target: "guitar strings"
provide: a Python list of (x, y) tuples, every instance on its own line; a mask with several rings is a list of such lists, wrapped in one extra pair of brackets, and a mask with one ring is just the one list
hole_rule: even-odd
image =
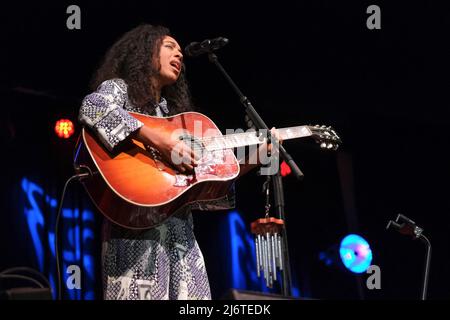
[[(205, 142), (215, 139), (230, 139), (236, 137), (244, 136), (249, 134), (250, 133), (255, 133), (255, 137), (259, 138), (260, 137), (256, 136), (257, 131), (252, 131), (248, 132), (244, 132), (229, 134), (221, 136), (218, 136), (206, 137), (202, 139), (199, 139), (200, 141)], [(316, 128), (308, 126), (298, 126), (296, 127), (290, 127), (278, 129), (281, 132), (289, 130), (293, 130), (297, 131), (301, 130), (298, 128), (308, 127), (310, 131), (316, 131), (321, 128)]]
[[(208, 148), (213, 143), (217, 143), (217, 149), (212, 150), (222, 150), (231, 149), (239, 146), (227, 146), (227, 142), (235, 143), (234, 139), (238, 139), (244, 136), (248, 136), (250, 132), (256, 134), (251, 137), (259, 140), (255, 141), (252, 143), (245, 142), (243, 146), (252, 145), (256, 145), (264, 143), (266, 139), (265, 136), (262, 141), (260, 137), (261, 136), (257, 136), (257, 131), (253, 131), (249, 132), (242, 132), (219, 136), (214, 136), (202, 138), (201, 139), (194, 137), (198, 142), (202, 144), (201, 146), (196, 146), (195, 139), (191, 145), (191, 149), (194, 151), (201, 151)], [(291, 127), (287, 128), (278, 129), (282, 131), (290, 130), (288, 129), (299, 131), (298, 127)], [(311, 132), (311, 136), (313, 131), (320, 131), (321, 128), (316, 128), (307, 126)], [(337, 141), (330, 137), (336, 135), (332, 135), (323, 140), (330, 140), (335, 143)], [(300, 127), (305, 127), (304, 125)]]

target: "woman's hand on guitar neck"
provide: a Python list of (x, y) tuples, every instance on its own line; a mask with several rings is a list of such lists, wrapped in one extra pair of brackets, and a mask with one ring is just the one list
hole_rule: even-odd
[(193, 150), (189, 146), (179, 139), (174, 137), (171, 132), (154, 128), (143, 126), (136, 132), (136, 138), (145, 145), (149, 145), (157, 149), (168, 163), (172, 164), (175, 168), (184, 173), (191, 173), (196, 165), (196, 156)]
[[(277, 139), (279, 144), (282, 144), (283, 142), (283, 141), (278, 131), (274, 126), (271, 130), (270, 129), (272, 135)], [(265, 145), (267, 148), (268, 152), (272, 152), (272, 144), (265, 144)], [(275, 151), (278, 152), (278, 150)], [(278, 149), (278, 146), (277, 147)]]
[[(248, 155), (245, 159), (240, 159), (240, 167), (241, 165), (239, 177), (244, 175), (255, 168), (260, 166), (261, 164), (260, 160), (263, 155), (267, 155), (268, 152), (272, 153), (273, 149), (272, 144), (265, 143), (256, 148), (253, 154)], [(273, 134), (281, 145), (283, 141), (279, 133), (274, 126), (271, 130), (272, 136)], [(278, 150), (274, 151), (278, 152)], [(278, 149), (278, 145), (277, 148)]]
[(272, 135), (273, 136), (278, 140), (278, 144), (275, 144), (275, 150), (273, 147), (272, 143), (269, 143), (269, 144), (266, 142), (263, 144), (258, 148), (259, 155), (261, 158), (261, 155), (269, 153), (278, 153), (279, 144), (280, 146), (283, 142), (283, 141), (278, 131), (274, 126), (270, 131)]

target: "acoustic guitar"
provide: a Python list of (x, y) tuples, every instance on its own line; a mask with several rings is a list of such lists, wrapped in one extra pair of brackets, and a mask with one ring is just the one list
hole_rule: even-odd
[[(123, 227), (134, 229), (145, 229), (154, 227), (162, 223), (179, 209), (194, 202), (216, 200), (226, 196), (240, 171), (239, 163), (234, 153), (235, 148), (263, 144), (267, 137), (259, 136), (255, 131), (234, 133), (223, 135), (211, 119), (201, 113), (188, 112), (169, 117), (155, 117), (131, 112), (129, 113), (149, 127), (156, 128), (176, 135), (182, 143), (188, 143), (201, 156), (192, 174), (182, 174), (162, 159), (156, 150), (146, 146), (134, 139), (128, 139), (112, 152), (108, 151), (95, 135), (90, 130), (83, 128), (75, 150), (75, 169), (84, 167), (89, 169), (90, 177), (81, 181), (93, 202), (106, 218)], [(307, 137), (311, 137), (324, 148), (336, 150), (341, 140), (333, 129), (323, 126), (298, 126), (278, 129), (280, 137), (284, 140)]]

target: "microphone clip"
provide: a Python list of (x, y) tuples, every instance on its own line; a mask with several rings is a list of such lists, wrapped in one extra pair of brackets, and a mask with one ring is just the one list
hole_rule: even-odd
[(186, 47), (184, 51), (188, 57), (189, 56), (194, 57), (203, 54), (209, 54), (221, 48), (226, 45), (229, 41), (227, 38), (221, 37), (217, 37), (219, 38), (209, 39), (204, 40), (201, 42), (193, 42)]
[(395, 230), (401, 234), (410, 236), (414, 238), (415, 239), (420, 238), (423, 232), (423, 228), (417, 226), (416, 223), (407, 217), (399, 213), (395, 221), (390, 220), (387, 225), (386, 228), (387, 230), (391, 229)]

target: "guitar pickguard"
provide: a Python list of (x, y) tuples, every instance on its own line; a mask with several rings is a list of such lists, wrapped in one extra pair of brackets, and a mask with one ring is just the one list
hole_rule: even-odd
[(226, 161), (225, 150), (211, 151), (213, 152), (204, 151), (204, 155), (198, 165), (194, 170), (197, 177), (200, 177), (206, 175), (213, 175), (217, 176), (219, 173), (215, 171), (219, 165), (223, 165)]
[(198, 165), (194, 169), (194, 174), (187, 175), (178, 173), (175, 176), (175, 181), (174, 186), (181, 187), (186, 187), (200, 180), (217, 177), (223, 178), (223, 166), (227, 166), (226, 159), (226, 152), (231, 152), (228, 150), (219, 150), (211, 151), (202, 150), (202, 157), (198, 161)]

